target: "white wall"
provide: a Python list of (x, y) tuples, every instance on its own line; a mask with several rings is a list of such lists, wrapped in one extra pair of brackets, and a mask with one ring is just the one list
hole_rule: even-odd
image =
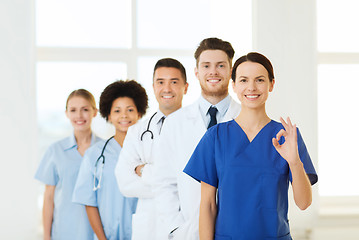
[(38, 222), (37, 195), (37, 185), (33, 179), (35, 158), (37, 160), (37, 134), (35, 100), (34, 49), (34, 5), (33, 0), (0, 0), (0, 79), (1, 83), (0, 92), (0, 127), (1, 139), (0, 145), (1, 149), (0, 166), (1, 170), (0, 177), (1, 190), (0, 205), (0, 239), (36, 239)]
[[(299, 127), (312, 159), (315, 164), (317, 164), (318, 154), (317, 134), (318, 130), (317, 123), (317, 79), (316, 66), (317, 62), (316, 57), (316, 22), (315, 1), (309, 0), (294, 1), (280, 0), (254, 0), (253, 15), (254, 27), (253, 31), (254, 49), (266, 55), (272, 62), (274, 66), (276, 80), (276, 84), (267, 104), (267, 108), (271, 118), (278, 120), (280, 116), (286, 117), (290, 116), (293, 121)], [(294, 235), (294, 239), (305, 239), (305, 235), (307, 230), (315, 225), (318, 213), (318, 190), (316, 185), (313, 189), (314, 198), (312, 206), (304, 212), (299, 211), (294, 205), (293, 201), (290, 202), (290, 223)]]

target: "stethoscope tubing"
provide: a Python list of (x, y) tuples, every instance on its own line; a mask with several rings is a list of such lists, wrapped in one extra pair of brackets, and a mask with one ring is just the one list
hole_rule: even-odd
[[(93, 186), (94, 184), (93, 191), (99, 190), (97, 189), (101, 188), (101, 184), (103, 169), (105, 163), (105, 159), (104, 152), (109, 141), (115, 137), (113, 136), (106, 141), (102, 149), (102, 151), (100, 155), (96, 161), (95, 166), (94, 177), (94, 181)], [(99, 180), (97, 186), (96, 185), (96, 177), (97, 167), (99, 162), (102, 157), (102, 162), (100, 172)]]
[[(101, 186), (102, 175), (103, 169), (105, 163), (105, 159), (104, 152), (108, 143), (114, 136), (112, 136), (106, 141), (103, 147), (100, 155), (96, 161), (95, 165), (94, 178), (94, 184), (93, 191), (94, 191), (98, 190)], [(143, 141), (143, 137), (146, 133), (150, 133), (151, 135), (151, 139), (155, 138), (153, 132), (149, 129), (151, 124), (152, 120), (157, 113), (156, 111), (151, 117), (149, 120), (147, 127), (147, 128), (141, 135), (140, 140)], [(101, 167), (99, 179), (97, 186), (96, 185), (96, 175), (98, 163), (99, 163), (101, 159), (102, 157), (102, 162)]]
[(156, 111), (151, 117), (149, 120), (147, 128), (141, 135), (140, 140), (143, 141), (143, 137), (146, 133), (150, 133), (151, 135), (151, 139), (155, 138), (154, 137), (154, 136), (153, 132), (148, 128), (150, 128), (150, 124), (153, 118), (157, 113)]

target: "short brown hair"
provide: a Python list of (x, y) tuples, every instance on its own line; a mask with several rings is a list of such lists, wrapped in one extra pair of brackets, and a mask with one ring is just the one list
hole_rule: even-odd
[(202, 40), (195, 52), (194, 55), (194, 56), (196, 60), (196, 66), (198, 66), (199, 58), (202, 52), (206, 50), (220, 50), (224, 51), (227, 55), (230, 64), (232, 67), (232, 61), (235, 52), (232, 46), (229, 42), (216, 38), (208, 38), (203, 40)]
[(66, 111), (67, 109), (69, 100), (74, 97), (79, 96), (77, 97), (81, 97), (87, 100), (90, 104), (93, 109), (97, 109), (95, 100), (93, 95), (88, 91), (84, 89), (77, 89), (70, 93), (67, 99), (66, 104)]

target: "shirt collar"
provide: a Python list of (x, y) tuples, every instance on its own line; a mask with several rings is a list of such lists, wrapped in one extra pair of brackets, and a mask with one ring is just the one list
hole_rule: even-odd
[(215, 105), (218, 110), (219, 114), (222, 116), (224, 116), (226, 113), (229, 107), (230, 103), (230, 98), (229, 93), (225, 98)]
[(166, 117), (158, 108), (156, 115), (154, 117), (154, 122), (157, 124), (159, 124), (162, 118), (163, 117), (167, 118)]
[[(118, 154), (119, 154), (122, 148), (120, 144), (113, 138), (108, 142), (108, 145), (106, 147), (107, 150), (113, 149), (114, 149), (114, 151)], [(108, 149), (107, 148), (108, 146)]]
[(225, 98), (215, 105), (213, 105), (210, 103), (201, 95), (199, 99), (199, 107), (202, 115), (207, 115), (209, 107), (211, 106), (215, 106), (216, 107), (218, 111), (220, 116), (224, 116), (226, 113), (229, 107), (230, 103), (230, 98), (229, 93)]
[[(68, 137), (68, 141), (66, 142), (64, 148), (65, 146), (64, 150), (68, 150), (74, 148), (78, 146), (76, 140), (74, 133), (72, 133), (72, 135)], [(91, 136), (91, 145), (93, 145), (95, 143), (96, 139), (96, 135), (92, 133)]]

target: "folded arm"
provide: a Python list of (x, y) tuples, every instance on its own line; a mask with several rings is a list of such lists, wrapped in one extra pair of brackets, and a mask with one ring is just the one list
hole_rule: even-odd
[[(138, 142), (137, 132), (130, 128), (125, 139), (123, 147), (120, 154), (118, 162), (115, 169), (115, 173), (118, 185), (121, 193), (127, 197), (152, 198), (153, 194), (151, 185), (143, 178), (136, 173), (136, 167), (143, 165), (145, 162), (141, 157), (139, 153), (142, 142)], [(143, 170), (144, 172), (147, 167), (151, 164), (146, 164)]]

